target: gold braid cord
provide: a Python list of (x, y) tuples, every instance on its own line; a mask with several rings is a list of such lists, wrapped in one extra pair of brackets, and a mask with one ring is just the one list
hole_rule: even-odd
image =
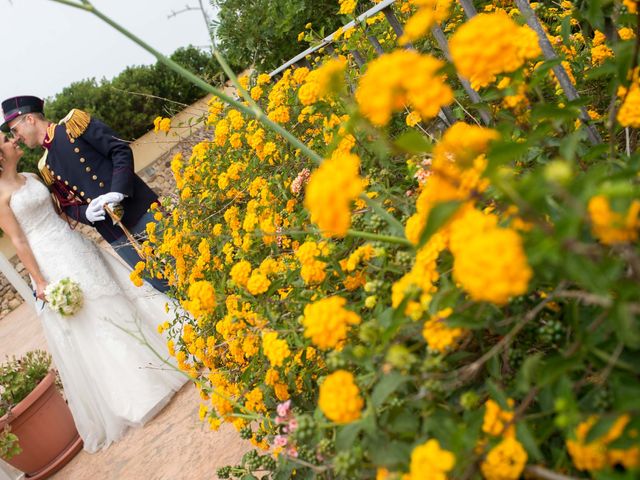
[(45, 152), (38, 162), (38, 169), (42, 178), (48, 187), (54, 182), (54, 178), (46, 162), (48, 152), (46, 149)]
[(89, 114), (79, 109), (72, 109), (60, 122), (60, 124), (64, 124), (66, 128), (67, 134), (70, 139), (75, 139), (81, 136), (87, 128), (91, 119)]
[(142, 247), (138, 241), (134, 237), (128, 229), (122, 224), (121, 220), (122, 216), (122, 212), (115, 212), (105, 203), (104, 209), (111, 219), (112, 219), (113, 223), (121, 228), (125, 234), (131, 245), (141, 259), (141, 260), (145, 260), (145, 255)]

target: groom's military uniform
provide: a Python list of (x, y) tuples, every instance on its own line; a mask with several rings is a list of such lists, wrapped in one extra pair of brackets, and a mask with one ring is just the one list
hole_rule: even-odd
[[(149, 208), (158, 198), (156, 194), (134, 171), (133, 152), (127, 143), (119, 138), (113, 130), (102, 122), (77, 109), (73, 109), (66, 117), (57, 124), (49, 123), (43, 143), (45, 152), (38, 165), (41, 175), (49, 187), (56, 204), (70, 219), (93, 226), (127, 263), (133, 268), (140, 258), (122, 229), (107, 216), (100, 217), (93, 207), (108, 197), (118, 200), (105, 200), (104, 204), (110, 201), (120, 206), (122, 214), (120, 222), (133, 236), (145, 234), (146, 223), (155, 222)], [(2, 131), (10, 131), (9, 123), (26, 114), (43, 114), (44, 101), (32, 96), (20, 96), (2, 101), (4, 121), (0, 127)], [(156, 279), (147, 279), (157, 290), (165, 291), (169, 288), (166, 282)]]
[(94, 223), (89, 222), (86, 217), (86, 210), (91, 200), (109, 192), (117, 191), (125, 195), (121, 203), (124, 213), (121, 220), (123, 225), (129, 229), (133, 229), (138, 220), (146, 213), (152, 203), (157, 201), (157, 194), (134, 172), (133, 154), (127, 143), (117, 137), (114, 131), (102, 122), (75, 108), (58, 124), (50, 124), (43, 146), (46, 150), (38, 165), (41, 175), (50, 186), (61, 208), (70, 218), (95, 227), (102, 236), (111, 244), (125, 233), (108, 218)]

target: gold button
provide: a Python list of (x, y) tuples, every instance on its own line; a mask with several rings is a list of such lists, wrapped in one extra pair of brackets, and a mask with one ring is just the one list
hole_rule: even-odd
[(75, 147), (74, 150), (75, 153), (79, 153), (80, 151), (81, 150), (77, 147)]
[(77, 191), (78, 187), (76, 186), (74, 186), (72, 187), (74, 191)]
[(93, 180), (97, 180), (98, 177), (95, 175), (93, 175), (92, 178)]
[(102, 182), (100, 182), (99, 185), (99, 187), (102, 187), (100, 188), (104, 187), (104, 183)]
[(67, 181), (63, 182), (66, 184), (64, 185), (69, 185), (69, 182)]
[(91, 167), (86, 167), (85, 170), (86, 172), (90, 172), (91, 171)]
[(84, 163), (85, 162), (85, 158), (83, 157), (81, 157), (80, 160), (81, 163)]
[(85, 194), (85, 192), (81, 191), (80, 194), (82, 196), (86, 195)]
[(74, 143), (76, 141), (72, 138), (70, 138), (70, 143)]
[(87, 197), (86, 201), (89, 202), (91, 202), (92, 199), (88, 197)]
[(61, 176), (59, 175), (55, 178), (57, 178), (57, 180), (61, 180)]

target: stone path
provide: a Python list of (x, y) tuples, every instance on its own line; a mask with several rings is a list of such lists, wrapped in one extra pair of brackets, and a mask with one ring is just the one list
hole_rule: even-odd
[[(93, 454), (82, 451), (66, 466), (50, 479), (55, 480), (193, 480), (216, 479), (216, 469), (225, 465), (238, 463), (242, 455), (251, 448), (250, 444), (240, 439), (234, 428), (227, 424), (214, 433), (198, 420), (199, 395), (191, 384), (186, 384), (163, 411), (144, 427), (129, 430), (122, 440), (103, 451)], [(0, 359), (4, 359), (5, 355), (20, 355), (32, 349), (47, 349), (40, 322), (29, 305), (23, 304), (0, 321)]]

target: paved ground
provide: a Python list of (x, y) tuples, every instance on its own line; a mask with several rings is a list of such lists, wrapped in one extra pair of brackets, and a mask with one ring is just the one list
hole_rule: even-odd
[[(194, 387), (187, 383), (158, 416), (142, 428), (130, 430), (124, 438), (104, 451), (92, 454), (82, 451), (62, 470), (53, 476), (52, 480), (193, 480), (216, 479), (215, 471), (218, 467), (237, 462), (251, 446), (242, 440), (231, 426), (225, 426), (217, 432), (210, 431), (198, 419), (199, 397)], [(0, 359), (4, 359), (5, 355), (19, 355), (33, 348), (46, 349), (46, 343), (37, 317), (29, 305), (24, 304), (0, 321)]]

